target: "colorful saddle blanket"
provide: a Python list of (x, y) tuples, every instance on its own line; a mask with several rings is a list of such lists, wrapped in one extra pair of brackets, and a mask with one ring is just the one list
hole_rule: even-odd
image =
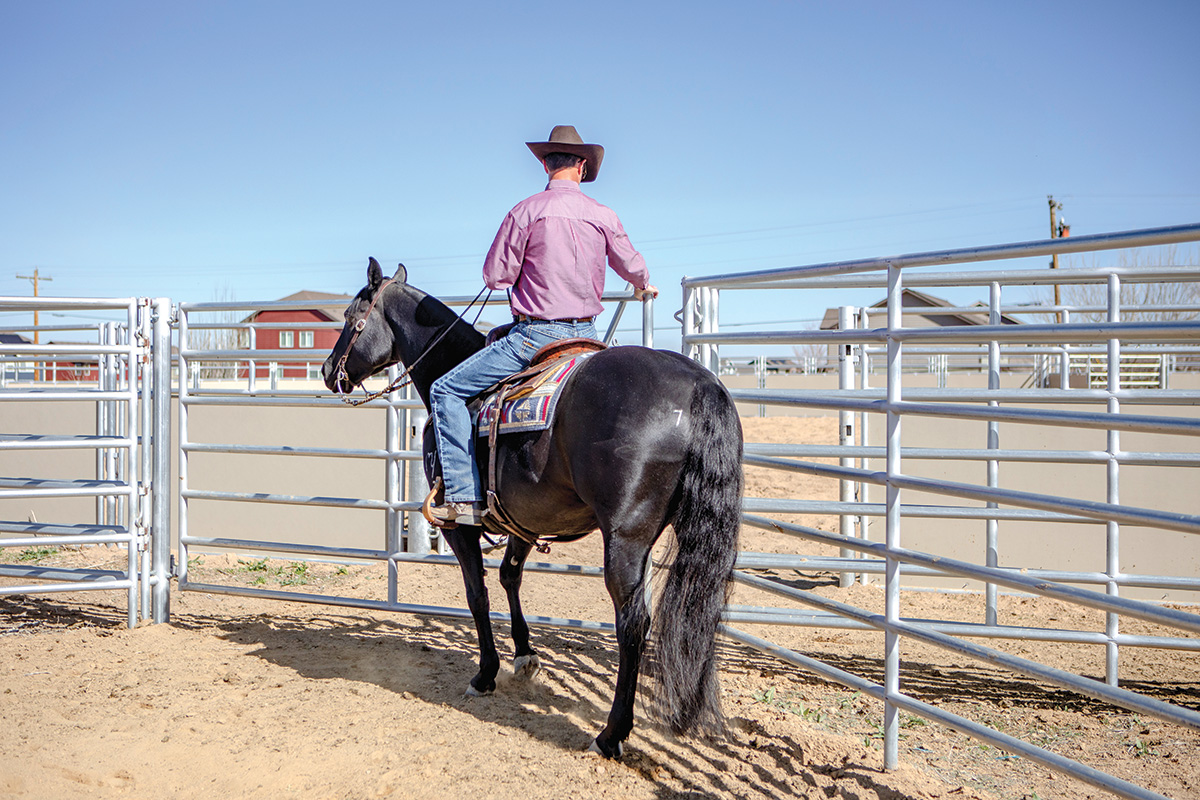
[[(529, 383), (516, 389), (504, 402), (500, 410), (498, 434), (544, 430), (550, 427), (561, 390), (575, 370), (595, 353), (586, 352), (569, 356), (539, 375)], [(497, 391), (485, 396), (480, 403), (476, 419), (476, 436), (487, 438), (496, 408)]]

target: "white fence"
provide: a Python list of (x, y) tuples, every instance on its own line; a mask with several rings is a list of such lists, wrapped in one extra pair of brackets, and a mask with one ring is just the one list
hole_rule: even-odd
[[(885, 682), (875, 683), (728, 627), (727, 635), (884, 701), (884, 765), (897, 765), (900, 710), (927, 718), (1126, 797), (1158, 797), (1146, 790), (901, 693), (901, 638), (909, 637), (1135, 711), (1200, 730), (1200, 713), (1117, 687), (1119, 648), (1132, 646), (1200, 650), (1200, 615), (1121, 596), (1123, 587), (1200, 589), (1200, 576), (1131, 574), (1122, 570), (1121, 531), (1133, 528), (1178, 533), (1176, 559), (1200, 551), (1200, 514), (1121, 501), (1122, 473), (1146, 465), (1171, 469), (1181, 501), (1194, 503), (1200, 421), (1192, 411), (1200, 399), (1195, 390), (1130, 388), (1121, 381), (1123, 357), (1130, 352), (1195, 352), (1200, 345), (1200, 319), (1124, 321), (1122, 282), (1199, 282), (1198, 268), (1007, 270), (991, 267), (929, 273), (922, 268), (1200, 240), (1200, 224), (1174, 228), (815, 265), (798, 268), (685, 279), (683, 350), (716, 370), (722, 345), (830, 345), (839, 349), (840, 386), (826, 391), (744, 389), (733, 392), (740, 402), (823, 409), (840, 414), (841, 447), (747, 445), (746, 464), (835, 478), (844, 489), (838, 503), (746, 499), (746, 523), (840, 549), (841, 557), (741, 558), (738, 581), (817, 610), (817, 614), (767, 608), (747, 621), (883, 630)], [(720, 332), (721, 291), (770, 292), (882, 287), (887, 291), (886, 326), (875, 326), (869, 310), (843, 309), (838, 330)], [(986, 585), (986, 618), (972, 624), (915, 621), (901, 616), (902, 573), (976, 580)], [(1002, 549), (1001, 531), (1024, 521), (1098, 531), (1106, 569), (1086, 571), (1027, 562), (1024, 548)], [(1105, 288), (1104, 321), (1002, 324), (1001, 315), (1031, 310), (1001, 301), (1006, 287), (1093, 282)], [(999, 588), (1057, 599), (1106, 612), (1104, 631), (1037, 629), (997, 624), (996, 595)], [(1105, 645), (1108, 680), (1104, 684), (971, 642), (967, 638), (1019, 638)], [(827, 569), (842, 574), (843, 584), (869, 574), (883, 574), (887, 609), (882, 617), (745, 570)], [(937, 327), (905, 325), (904, 288), (977, 286), (989, 294), (986, 307), (936, 308), (942, 314), (987, 314), (986, 324)], [(981, 358), (987, 363), (987, 388), (915, 387), (904, 367), (906, 355), (927, 359), (951, 354)], [(985, 526), (984, 547), (978, 558), (955, 558), (902, 545), (931, 523), (946, 519)], [(1034, 465), (1097, 465), (1103, 468), (1101, 485), (1075, 498), (1021, 482), (1027, 468)], [(1051, 446), (1005, 446), (1010, 433), (1033, 426), (1042, 431), (1098, 431), (1104, 448), (1059, 449)], [(1015, 387), (1001, 377), (1006, 359), (1032, 356), (1061, 364), (1059, 389), (1037, 379)], [(939, 426), (982, 426), (973, 440), (953, 435), (951, 445), (917, 446), (901, 433), (931, 419)], [(1102, 351), (1107, 384), (1101, 388), (1069, 388), (1072, 355)], [(838, 534), (766, 517), (774, 513), (834, 513), (843, 520)], [(1181, 453), (1123, 447), (1142, 434), (1166, 434), (1189, 443)], [(1147, 637), (1122, 634), (1120, 621), (1130, 616), (1178, 630), (1180, 635)], [(985, 465), (983, 483), (963, 482), (964, 465)], [(884, 386), (872, 386), (873, 360), (886, 363)], [(926, 463), (954, 464), (933, 478), (921, 474)], [(1043, 306), (1039, 311), (1066, 316), (1072, 309)], [(870, 520), (883, 521), (882, 535), (871, 536)], [(837, 467), (814, 462), (819, 457), (839, 458)]]

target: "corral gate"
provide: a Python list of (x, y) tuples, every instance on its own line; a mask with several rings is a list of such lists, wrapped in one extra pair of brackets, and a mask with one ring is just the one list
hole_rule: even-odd
[[(0, 565), (0, 576), (41, 582), (0, 586), (1, 595), (75, 591), (120, 591), (126, 594), (128, 624), (132, 627), (140, 617), (166, 621), (168, 609), (170, 543), (169, 512), (172, 489), (166, 475), (170, 456), (171, 312), (169, 300), (132, 299), (0, 298), (0, 312), (101, 312), (118, 316), (119, 321), (90, 325), (66, 324), (7, 329), (0, 347), (0, 409), (6, 409), (0, 443), (0, 549), (3, 562), (15, 551), (30, 553), (46, 547), (90, 545), (120, 546), (126, 550), (125, 569), (47, 569), (21, 559)], [(93, 342), (40, 343), (40, 336), (77, 338), (82, 333)], [(45, 413), (16, 414), (19, 405)], [(22, 431), (14, 421), (35, 420)], [(32, 329), (33, 342), (22, 334)]]

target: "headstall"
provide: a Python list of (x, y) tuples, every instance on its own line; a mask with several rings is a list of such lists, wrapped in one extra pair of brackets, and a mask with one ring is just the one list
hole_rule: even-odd
[(367, 312), (354, 324), (354, 332), (345, 350), (338, 363), (335, 384), (339, 389), (338, 395), (344, 403), (353, 406), (359, 406), (381, 397), (411, 382), (410, 373), (421, 361), (449, 332), (457, 321), (462, 320), (464, 316), (479, 300), (486, 290), (488, 293), (476, 316), (476, 323), (492, 293), (485, 286), (457, 317), (454, 321), (449, 324), (402, 373), (384, 388), (375, 392), (369, 392), (364, 388), (364, 398), (358, 400), (352, 399), (350, 393), (343, 393), (339, 390), (343, 382), (351, 383), (345, 368), (349, 356), (358, 338), (365, 328), (369, 317), (387, 286), (395, 282), (394, 277), (383, 281), (368, 307)]

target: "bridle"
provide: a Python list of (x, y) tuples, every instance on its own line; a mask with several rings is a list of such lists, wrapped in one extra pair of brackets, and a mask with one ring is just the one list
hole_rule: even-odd
[(357, 400), (351, 398), (350, 393), (344, 393), (340, 391), (343, 382), (350, 383), (346, 368), (348, 358), (357, 340), (365, 328), (369, 317), (388, 286), (396, 282), (393, 277), (383, 281), (371, 301), (365, 314), (354, 324), (354, 331), (337, 365), (335, 385), (338, 389), (338, 395), (343, 402), (352, 406), (358, 406), (368, 403), (410, 383), (412, 371), (434, 348), (480, 299), (486, 290), (488, 295), (480, 306), (475, 319), (476, 323), (491, 295), (491, 290), (485, 286), (454, 320), (450, 323), (430, 342), (416, 359), (398, 376), (384, 388), (375, 392), (369, 392), (364, 388), (364, 398)]

